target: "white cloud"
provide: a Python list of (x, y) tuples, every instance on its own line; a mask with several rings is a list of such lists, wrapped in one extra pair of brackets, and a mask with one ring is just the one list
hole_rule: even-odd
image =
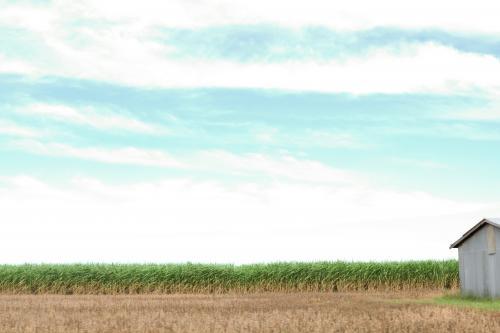
[(130, 117), (121, 116), (105, 109), (99, 109), (92, 107), (71, 107), (66, 105), (50, 104), (41, 104), (40, 103), (21, 106), (16, 108), (17, 112), (51, 118), (72, 123), (80, 124), (102, 129), (116, 129), (142, 133), (146, 133), (157, 134), (165, 131), (159, 127)]
[(32, 6), (25, 4), (20, 5), (11, 2), (10, 4), (4, 4), (0, 1), (2, 8), (0, 12), (0, 23), (4, 25), (17, 27), (39, 32), (46, 32), (52, 30), (57, 19), (62, 19), (60, 11), (60, 8), (49, 6)]
[(115, 22), (125, 22), (132, 24), (145, 26), (152, 25), (182, 27), (197, 27), (230, 24), (245, 24), (268, 23), (294, 27), (316, 25), (328, 26), (335, 29), (352, 30), (366, 29), (379, 26), (394, 26), (404, 28), (430, 29), (434, 28), (470, 32), (481, 32), (500, 33), (500, 25), (496, 14), (500, 9), (500, 4), (494, 0), (460, 1), (443, 0), (438, 3), (428, 0), (409, 3), (395, 0), (382, 0), (372, 3), (361, 0), (354, 0), (346, 2), (335, 2), (324, 0), (296, 1), (292, 2), (281, 0), (274, 1), (256, 0), (250, 2), (245, 0), (213, 0), (191, 1), (175, 0), (169, 1), (147, 0), (135, 2), (88, 0), (69, 5), (66, 1), (54, 1), (53, 11), (90, 18), (98, 18)]
[[(195, 2), (177, 1), (152, 1), (138, 2), (88, 1), (69, 4), (58, 0), (48, 7), (36, 7), (27, 17), (40, 15), (40, 20), (17, 19), (22, 11), (16, 6), (0, 15), (0, 22), (9, 25), (18, 25), (39, 35), (52, 55), (52, 60), (33, 58), (26, 69), (23, 64), (3, 66), (0, 71), (7, 72), (24, 70), (40, 76), (49, 75), (97, 80), (135, 86), (173, 88), (208, 87), (259, 88), (355, 93), (353, 94), (382, 93), (434, 92), (452, 93), (485, 90), (493, 94), (500, 88), (500, 60), (492, 56), (461, 52), (449, 47), (428, 43), (407, 44), (398, 49), (381, 47), (366, 54), (320, 62), (244, 63), (220, 60), (177, 60), (167, 57), (173, 45), (167, 45), (158, 38), (157, 28), (164, 26), (199, 26), (229, 24), (274, 23), (293, 26), (324, 25), (335, 28), (358, 29), (376, 26), (393, 26), (403, 28), (441, 28), (448, 30), (500, 32), (500, 25), (495, 14), (500, 5), (492, 1), (482, 1), (483, 5), (476, 3), (446, 1), (437, 5), (428, 1), (412, 4), (389, 1), (374, 4), (360, 3), (341, 4), (323, 0), (314, 2), (278, 2), (199, 1)], [(84, 19), (88, 25), (70, 24), (77, 19)]]
[[(67, 54), (60, 53), (61, 65), (57, 67), (38, 69), (47, 75), (56, 75), (99, 80), (136, 86), (172, 88), (213, 87), (257, 88), (335, 92), (344, 92), (353, 94), (431, 92), (446, 93), (475, 92), (479, 89), (494, 93), (500, 86), (500, 77), (494, 73), (500, 72), (500, 60), (492, 56), (460, 52), (452, 48), (430, 43), (408, 45), (401, 50), (378, 49), (368, 54), (364, 54), (341, 60), (337, 59), (323, 62), (246, 63), (248, 64), (226, 61), (206, 61), (190, 62), (165, 58), (153, 50), (133, 57), (112, 58), (112, 50), (103, 55), (102, 51), (69, 49)], [(93, 63), (92, 68), (82, 68), (79, 63)]]
[(0, 178), (0, 205), (2, 209), (3, 230), (0, 236), (0, 262), (103, 262), (165, 262), (188, 261), (221, 262), (245, 262), (287, 260), (391, 260), (453, 257), (455, 253), (446, 247), (466, 229), (494, 207), (483, 203), (458, 202), (424, 193), (398, 192), (370, 187), (349, 187), (317, 184), (280, 182), (266, 183), (247, 182), (231, 185), (213, 181), (195, 181), (188, 179), (166, 179), (154, 182), (117, 185), (106, 184), (96, 179), (78, 178), (57, 187), (28, 177)]
[(37, 154), (52, 156), (70, 157), (80, 159), (96, 161), (106, 163), (167, 167), (176, 168), (183, 167), (183, 164), (167, 153), (159, 150), (147, 149), (141, 149), (133, 147), (117, 148), (91, 147), (77, 147), (65, 144), (55, 143), (46, 143), (35, 141), (30, 141), (29, 140), (12, 142), (9, 146), (15, 149), (20, 149)]
[(297, 181), (328, 183), (355, 183), (359, 176), (352, 172), (335, 169), (314, 160), (300, 160), (288, 155), (275, 156), (271, 157), (263, 154), (235, 154), (219, 150), (196, 153), (194, 157), (189, 158), (192, 165), (202, 166), (207, 169), (218, 170), (238, 175), (257, 173), (276, 179), (284, 178)]
[[(500, 208), (493, 204), (451, 200), (422, 192), (401, 192), (375, 186), (362, 175), (328, 166), (316, 161), (295, 159), (289, 156), (269, 156), (257, 154), (237, 155), (222, 151), (210, 151), (182, 157), (173, 157), (159, 151), (142, 151), (130, 148), (116, 150), (72, 147), (58, 144), (41, 144), (37, 147), (31, 144), (25, 148), (44, 154), (90, 159), (108, 163), (124, 163), (181, 168), (188, 168), (189, 174), (196, 174), (196, 180), (184, 176), (148, 182), (109, 184), (93, 178), (78, 178), (57, 186), (25, 176), (0, 178), (0, 204), (5, 223), (0, 239), (0, 262), (51, 261), (57, 262), (92, 261), (162, 261), (248, 262), (282, 260), (383, 260), (441, 258), (455, 255), (446, 247), (455, 237), (478, 218)], [(424, 238), (426, 243), (425, 250), (420, 245)], [(4, 246), (12, 251), (1, 251)]]
[(274, 180), (281, 179), (309, 182), (332, 183), (356, 183), (359, 176), (352, 172), (335, 169), (316, 161), (310, 160), (300, 160), (288, 155), (270, 156), (259, 154), (236, 154), (221, 150), (201, 151), (179, 156), (169, 154), (165, 151), (132, 147), (115, 148), (93, 147), (79, 147), (58, 143), (48, 143), (32, 140), (12, 141), (8, 146), (12, 149), (18, 149), (40, 155), (66, 157), (95, 161), (104, 163), (137, 165), (172, 168), (213, 172), (225, 174), (227, 176), (263, 176)]
[(0, 135), (4, 135), (18, 137), (31, 139), (39, 137), (43, 135), (42, 131), (33, 128), (20, 125), (10, 121), (0, 120)]
[[(22, 61), (5, 56), (0, 53), (0, 73), (24, 74), (27, 75), (35, 75), (37, 71), (36, 66), (33, 65), (25, 61)], [(1, 47), (0, 50), (1, 52)]]

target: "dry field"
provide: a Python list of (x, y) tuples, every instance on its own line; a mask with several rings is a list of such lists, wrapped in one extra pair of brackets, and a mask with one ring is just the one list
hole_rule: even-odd
[(108, 295), (0, 295), (0, 332), (6, 333), (15, 332), (102, 332), (255, 332), (500, 332), (500, 312), (407, 302), (403, 299), (429, 297), (433, 295), (357, 293), (265, 293), (267, 294), (227, 295)]

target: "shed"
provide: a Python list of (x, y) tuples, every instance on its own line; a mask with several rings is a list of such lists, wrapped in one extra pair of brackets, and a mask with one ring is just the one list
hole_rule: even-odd
[(461, 289), (462, 294), (467, 295), (485, 297), (500, 297), (500, 254), (497, 253), (497, 244), (500, 243), (500, 218), (485, 218), (478, 223), (469, 230), (459, 239), (449, 246), (451, 248), (458, 248), (459, 262), (459, 273)]

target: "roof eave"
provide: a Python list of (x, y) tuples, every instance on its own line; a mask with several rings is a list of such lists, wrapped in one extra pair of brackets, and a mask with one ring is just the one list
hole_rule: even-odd
[(460, 244), (461, 244), (474, 233), (485, 224), (490, 224), (494, 225), (498, 227), (498, 224), (494, 223), (487, 219), (482, 219), (481, 221), (471, 228), (456, 241), (450, 245), (450, 249), (456, 248), (460, 246)]

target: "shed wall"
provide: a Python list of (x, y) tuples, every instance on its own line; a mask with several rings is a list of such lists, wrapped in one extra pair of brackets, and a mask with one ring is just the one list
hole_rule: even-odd
[(495, 292), (495, 297), (500, 297), (500, 252), (499, 254), (500, 248), (500, 230), (499, 228), (495, 228), (496, 244), (497, 252), (494, 256), (494, 277), (496, 293)]
[(459, 248), (459, 258), (460, 272), (461, 290), (463, 294), (470, 295), (479, 296), (500, 297), (500, 255), (497, 253), (488, 254), (492, 251), (488, 247), (487, 228), (494, 228), (496, 244), (500, 244), (500, 229), (489, 225), (485, 225), (478, 230), (463, 243)]

